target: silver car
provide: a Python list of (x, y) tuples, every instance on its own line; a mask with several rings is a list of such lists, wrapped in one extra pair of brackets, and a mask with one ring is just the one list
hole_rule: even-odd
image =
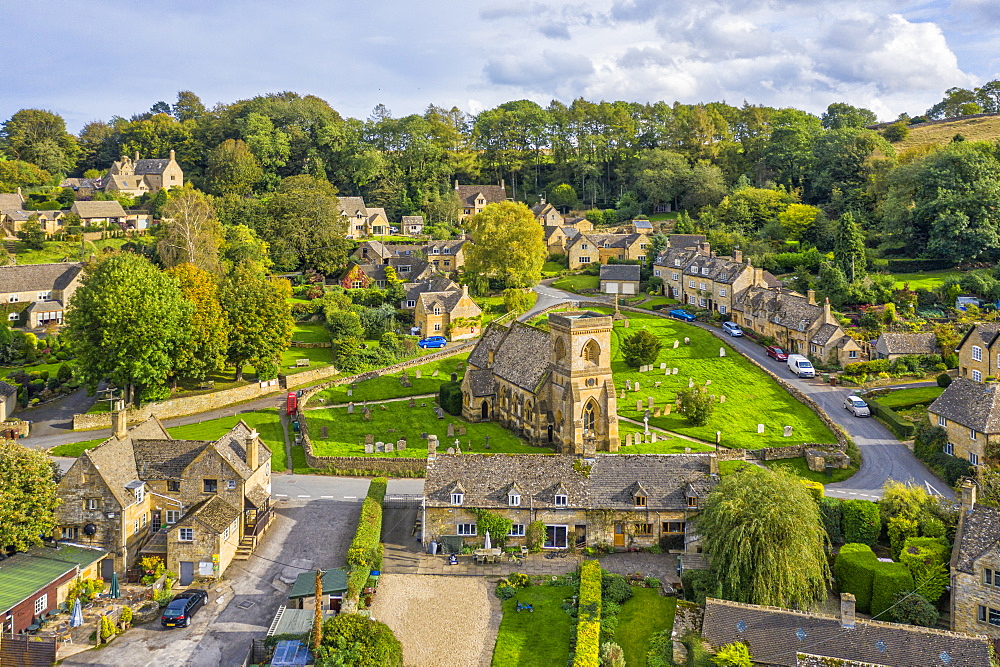
[(856, 417), (868, 417), (871, 415), (869, 405), (856, 395), (850, 395), (845, 398), (844, 407)]

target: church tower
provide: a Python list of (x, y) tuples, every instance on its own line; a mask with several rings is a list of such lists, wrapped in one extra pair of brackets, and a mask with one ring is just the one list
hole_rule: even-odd
[(611, 368), (611, 335), (613, 323), (612, 317), (588, 311), (550, 313), (548, 322), (551, 341), (552, 359), (550, 382), (552, 412), (556, 428), (555, 439), (561, 453), (591, 454), (595, 451), (617, 451), (619, 444), (616, 397)]

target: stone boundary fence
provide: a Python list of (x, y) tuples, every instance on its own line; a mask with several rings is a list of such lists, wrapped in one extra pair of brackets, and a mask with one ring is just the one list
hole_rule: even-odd
[(339, 474), (359, 476), (369, 476), (422, 477), (425, 473), (427, 461), (423, 458), (359, 456), (319, 456), (314, 454), (307, 421), (302, 414), (308, 403), (314, 395), (328, 388), (362, 381), (383, 375), (390, 374), (463, 353), (472, 349), (477, 341), (466, 341), (444, 350), (401, 362), (377, 370), (322, 383), (306, 390), (298, 403), (297, 416), (307, 465), (312, 468), (327, 470)]

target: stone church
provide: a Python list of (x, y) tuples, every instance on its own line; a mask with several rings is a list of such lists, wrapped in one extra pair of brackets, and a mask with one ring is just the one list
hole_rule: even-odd
[(598, 451), (617, 451), (619, 442), (615, 390), (611, 369), (611, 345), (612, 317), (589, 311), (550, 313), (547, 331), (518, 322), (509, 326), (495, 325), (489, 327), (471, 353), (463, 383), (463, 417), (471, 421), (495, 421), (536, 445), (553, 446), (558, 453), (588, 454)]

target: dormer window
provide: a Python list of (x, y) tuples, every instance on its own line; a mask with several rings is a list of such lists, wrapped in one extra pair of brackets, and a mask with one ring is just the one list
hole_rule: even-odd
[(554, 505), (558, 507), (564, 507), (568, 505), (568, 498), (566, 494), (555, 494), (554, 499)]
[(610, 248), (610, 244), (607, 242), (604, 243), (604, 248)]
[(694, 509), (698, 508), (698, 498), (694, 496), (687, 496), (686, 500), (686, 504), (688, 508), (694, 508)]
[(680, 267), (681, 265), (681, 261), (679, 258), (674, 260), (674, 263), (676, 267)]
[(513, 491), (508, 494), (508, 502), (509, 506), (514, 507), (520, 506), (521, 502), (521, 495), (518, 493)]
[(140, 486), (134, 489), (134, 495), (137, 502), (142, 502), (144, 498), (144, 486)]
[(441, 309), (439, 306), (435, 306), (433, 310), (433, 314), (436, 315), (440, 315), (441, 313)]
[(635, 507), (639, 508), (643, 508), (647, 507), (647, 497), (641, 493), (637, 493), (634, 497), (634, 503)]
[(703, 267), (702, 270), (702, 274), (707, 276), (709, 273), (709, 268), (707, 267)]
[(464, 498), (464, 493), (460, 492), (451, 492), (451, 504), (458, 506), (463, 504)]
[(780, 324), (781, 320), (780, 321), (780, 316), (776, 315), (774, 318), (774, 323), (776, 324)]

